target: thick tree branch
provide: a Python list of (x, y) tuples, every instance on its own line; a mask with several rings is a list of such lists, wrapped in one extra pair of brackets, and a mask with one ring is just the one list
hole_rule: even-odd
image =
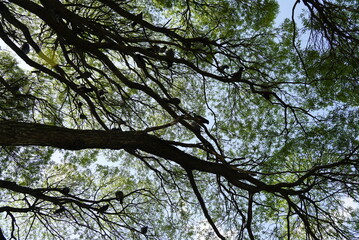
[(196, 170), (223, 176), (232, 184), (244, 190), (252, 192), (256, 192), (264, 190), (270, 192), (278, 192), (287, 195), (296, 195), (302, 191), (287, 189), (296, 186), (290, 183), (280, 183), (273, 185), (268, 185), (261, 181), (242, 171), (239, 171), (221, 163), (215, 163), (202, 160), (183, 151), (175, 147), (168, 142), (142, 131), (137, 132), (133, 131), (124, 132), (116, 130), (103, 131), (101, 130), (79, 130), (33, 123), (27, 123), (8, 121), (0, 121), (0, 145), (7, 146), (28, 146), (32, 145), (41, 146), (49, 146), (69, 150), (94, 149), (137, 149), (174, 162), (178, 164), (187, 170)]
[(218, 174), (222, 175), (233, 184), (243, 189), (253, 191), (258, 188), (254, 185), (241, 182), (239, 180), (246, 180), (265, 188), (265, 184), (257, 180), (248, 174), (239, 172), (222, 164), (205, 161), (184, 152), (173, 146), (166, 141), (144, 132), (137, 132), (131, 131), (127, 132), (123, 132), (116, 130), (103, 131), (99, 130), (78, 130), (32, 123), (25, 123), (9, 121), (0, 121), (0, 145), (7, 146), (28, 146), (32, 145), (43, 146), (49, 146), (69, 150), (77, 150), (94, 148), (103, 149), (138, 149), (175, 162), (186, 169)]

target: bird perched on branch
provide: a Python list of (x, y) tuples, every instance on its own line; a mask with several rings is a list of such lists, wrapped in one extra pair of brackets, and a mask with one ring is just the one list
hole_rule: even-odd
[(20, 49), (23, 53), (28, 54), (30, 51), (30, 45), (29, 44), (25, 42), (26, 43), (23, 43), (21, 47), (20, 48)]
[(59, 214), (65, 211), (65, 207), (64, 206), (60, 206), (60, 208), (54, 211), (54, 214)]
[(148, 230), (148, 228), (146, 225), (145, 227), (141, 227), (141, 232), (142, 234), (146, 234)]
[(98, 213), (104, 213), (109, 207), (109, 205), (107, 204), (103, 206), (98, 209), (97, 210)]
[(181, 103), (180, 99), (176, 98), (168, 98), (170, 99), (165, 99), (166, 102), (174, 105), (177, 105)]
[(267, 100), (270, 101), (272, 95), (276, 95), (275, 94), (272, 90), (272, 87), (270, 86), (264, 86), (266, 85), (261, 86), (259, 90), (258, 90), (252, 85), (250, 85), (250, 87), (253, 93), (257, 93), (259, 94)]
[(154, 46), (149, 47), (147, 50), (154, 53), (159, 53), (161, 49), (161, 47), (157, 45), (152, 45)]
[(68, 195), (70, 191), (71, 190), (67, 187), (64, 187), (61, 191), (61, 193), (65, 194), (63, 195)]
[(80, 75), (75, 78), (78, 79), (82, 78), (86, 79), (90, 77), (91, 77), (92, 73), (88, 71), (83, 72), (85, 73), (80, 73)]
[[(143, 18), (143, 13), (142, 12), (138, 14), (134, 17), (138, 20), (142, 20)], [(135, 20), (131, 25), (131, 27), (135, 27), (137, 24), (137, 23)]]
[(123, 204), (124, 194), (122, 191), (116, 191), (115, 194), (117, 200), (120, 201), (121, 204)]
[(199, 134), (201, 133), (201, 127), (197, 122), (193, 121), (191, 121), (190, 124), (194, 129), (195, 132)]
[(274, 94), (269, 87), (263, 87), (260, 91), (256, 91), (263, 96), (266, 100), (270, 100), (272, 94), (273, 96)]
[(166, 51), (167, 63), (168, 68), (171, 68), (173, 65), (175, 53), (173, 49), (170, 49)]
[(230, 67), (227, 65), (222, 65), (224, 66), (217, 67), (217, 69), (220, 73), (225, 74), (225, 69), (228, 69)]
[(81, 84), (77, 86), (77, 88), (78, 92), (83, 93), (88, 93), (94, 91), (92, 88), (88, 88), (83, 84)]
[(237, 72), (233, 73), (232, 76), (232, 80), (235, 81), (240, 81), (242, 78), (242, 74), (244, 70), (244, 68), (242, 67), (240, 67)]
[(162, 48), (161, 46), (159, 52), (163, 53), (167, 50), (167, 46), (163, 46)]
[(209, 124), (209, 121), (205, 118), (199, 115), (195, 114), (194, 115), (194, 119), (197, 123), (208, 124)]
[(146, 68), (146, 63), (143, 57), (144, 56), (142, 56), (139, 54), (135, 54), (132, 56), (134, 60), (138, 67), (143, 69)]

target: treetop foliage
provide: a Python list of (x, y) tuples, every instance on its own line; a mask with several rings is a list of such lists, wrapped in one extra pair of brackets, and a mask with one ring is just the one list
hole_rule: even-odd
[[(0, 39), (30, 67), (22, 69), (10, 51), (0, 49), (0, 235), (0, 239), (351, 239), (359, 236), (358, 209), (358, 153), (359, 149), (358, 16), (356, 1), (330, 0), (311, 0), (293, 1), (292, 18), (276, 25), (280, 5), (274, 0), (193, 0), (179, 1), (157, 0), (5, 0), (0, 2)], [(301, 11), (301, 18), (294, 17)]]

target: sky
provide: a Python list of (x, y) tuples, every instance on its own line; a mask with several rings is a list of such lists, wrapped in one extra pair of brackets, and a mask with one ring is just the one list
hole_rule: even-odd
[[(291, 18), (292, 7), (296, 0), (277, 0), (280, 6), (280, 11), (277, 17), (277, 19), (276, 24), (278, 25), (286, 18)], [(3, 50), (9, 50), (9, 49), (0, 38), (0, 49)], [(296, 15), (300, 13), (300, 8), (304, 5), (300, 4), (297, 7), (296, 11)], [(22, 66), (26, 68), (26, 64), (20, 59), (19, 61), (22, 65)]]
[[(277, 26), (283, 22), (285, 18), (287, 18), (291, 19), (292, 12), (292, 8), (296, 0), (277, 0), (280, 5), (280, 9), (279, 13), (277, 17), (276, 24)], [(346, 207), (354, 207), (354, 208), (358, 207), (358, 204), (355, 204), (352, 199), (348, 198), (344, 198), (344, 203)], [(25, 64), (23, 60), (18, 57), (16, 57), (21, 67), (29, 70), (32, 68)], [(9, 47), (8, 48), (0, 38), (0, 47), (1, 51), (5, 50), (7, 51), (11, 51)], [(298, 5), (295, 12), (297, 17), (301, 12), (302, 7), (303, 9), (303, 4), (298, 4)], [(53, 158), (56, 162), (60, 162), (62, 157), (61, 156), (61, 155), (56, 154)], [(108, 162), (104, 164), (110, 165), (110, 163)]]

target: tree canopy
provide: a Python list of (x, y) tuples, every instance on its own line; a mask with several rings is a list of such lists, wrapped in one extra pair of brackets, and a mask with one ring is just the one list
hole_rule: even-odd
[(0, 39), (31, 68), (21, 68), (13, 53), (0, 49), (0, 239), (353, 239), (359, 236), (358, 194), (359, 190), (359, 109), (358, 6), (356, 0), (293, 0), (292, 17), (279, 24), (275, 21), (280, 9), (276, 0), (188, 0), (182, 1), (160, 0), (2, 0), (0, 4)]

